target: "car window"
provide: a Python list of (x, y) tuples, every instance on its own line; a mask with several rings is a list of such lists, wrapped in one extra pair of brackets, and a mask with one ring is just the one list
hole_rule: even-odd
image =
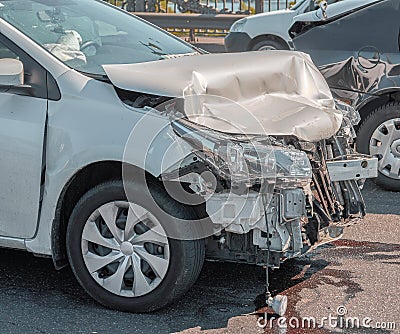
[[(41, 65), (36, 62), (33, 58), (3, 35), (0, 34), (0, 58), (8, 58), (19, 59), (23, 63), (24, 69), (24, 83), (32, 87), (31, 93), (33, 97), (43, 98), (47, 99), (49, 96), (47, 86), (50, 81), (52, 85), (55, 84), (54, 80)], [(54, 88), (58, 91), (58, 87)]]
[(123, 11), (97, 0), (14, 0), (12, 1), (2, 1), (0, 8), (0, 17), (13, 25), (55, 56), (69, 66), (80, 71), (92, 74), (105, 74), (102, 65), (121, 63), (135, 63), (159, 60), (176, 55), (195, 53), (196, 51), (191, 45), (140, 19)]
[(8, 58), (19, 59), (18, 55), (17, 55), (6, 46), (0, 40), (0, 59)]

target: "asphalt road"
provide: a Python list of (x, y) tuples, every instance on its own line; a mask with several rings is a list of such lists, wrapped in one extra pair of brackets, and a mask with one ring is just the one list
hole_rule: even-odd
[[(152, 314), (129, 314), (106, 309), (92, 301), (79, 286), (68, 268), (60, 271), (54, 271), (51, 259), (38, 258), (23, 252), (0, 249), (0, 333), (167, 333), (174, 332), (197, 333), (201, 331), (216, 333), (256, 333), (264, 331), (256, 325), (263, 310), (253, 314), (259, 304), (259, 295), (263, 292), (264, 272), (262, 268), (245, 265), (206, 263), (197, 283), (183, 299), (166, 309)], [(372, 326), (379, 322), (397, 322), (398, 333), (400, 328), (400, 215), (400, 193), (385, 192), (368, 183), (364, 193), (368, 206), (368, 215), (364, 222), (348, 228), (343, 239), (332, 245), (326, 245), (309, 256), (286, 262), (281, 269), (272, 273), (271, 285), (273, 293), (282, 293), (289, 297), (288, 317), (314, 317), (318, 320), (331, 314), (336, 315), (337, 308), (342, 305), (348, 309), (345, 317), (371, 318)], [(326, 324), (324, 329), (313, 329), (312, 333), (342, 332), (347, 333), (390, 333), (395, 331), (362, 328), (337, 330)], [(274, 328), (271, 333), (310, 333), (305, 329), (279, 329), (277, 322), (273, 320)]]

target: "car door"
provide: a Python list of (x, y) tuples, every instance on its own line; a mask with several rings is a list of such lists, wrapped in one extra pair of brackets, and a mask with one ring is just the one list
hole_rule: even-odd
[(0, 58), (15, 58), (21, 60), (24, 66), (24, 84), (31, 86), (31, 90), (12, 91), (4, 89), (0, 89), (0, 236), (7, 237), (29, 238), (34, 236), (38, 220), (41, 192), (41, 188), (44, 178), (42, 174), (44, 170), (43, 153), (47, 108), (47, 72), (38, 63), (9, 40), (0, 34)]

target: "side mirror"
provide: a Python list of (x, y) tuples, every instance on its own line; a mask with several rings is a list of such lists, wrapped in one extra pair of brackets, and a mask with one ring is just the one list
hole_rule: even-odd
[(5, 92), (20, 95), (32, 96), (33, 94), (32, 87), (28, 85), (24, 85), (24, 68), (23, 64), (20, 60), (16, 59), (8, 58), (0, 59), (0, 92)]
[(0, 86), (19, 86), (24, 84), (24, 69), (23, 64), (20, 60), (9, 58), (0, 59)]

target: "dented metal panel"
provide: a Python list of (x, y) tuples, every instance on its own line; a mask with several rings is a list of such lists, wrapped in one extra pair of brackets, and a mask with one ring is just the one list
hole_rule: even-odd
[[(347, 0), (341, 4), (330, 5), (328, 9), (328, 20), (322, 20), (318, 17), (310, 18), (311, 13), (298, 16), (294, 19), (294, 23), (290, 29), (297, 36), (293, 39), (296, 50), (307, 52), (311, 57), (313, 61), (320, 69), (332, 91), (334, 96), (350, 104), (359, 109), (370, 100), (383, 93), (397, 90), (400, 85), (400, 63), (399, 42), (400, 2), (396, 0), (373, 1), (369, 0), (364, 3), (360, 0), (358, 7), (362, 7), (355, 11), (346, 8)], [(310, 24), (310, 29), (301, 31), (300, 26)], [(329, 12), (335, 9), (335, 14)]]
[(336, 109), (330, 90), (323, 77), (307, 55), (285, 51), (278, 51), (266, 53), (218, 54), (179, 58), (141, 64), (117, 65), (104, 65), (105, 71), (114, 85), (121, 89), (172, 97), (184, 97), (186, 114), (190, 120), (222, 132), (245, 134), (272, 135), (293, 135), (307, 141), (315, 141), (333, 136), (338, 130), (342, 121), (342, 114)]

